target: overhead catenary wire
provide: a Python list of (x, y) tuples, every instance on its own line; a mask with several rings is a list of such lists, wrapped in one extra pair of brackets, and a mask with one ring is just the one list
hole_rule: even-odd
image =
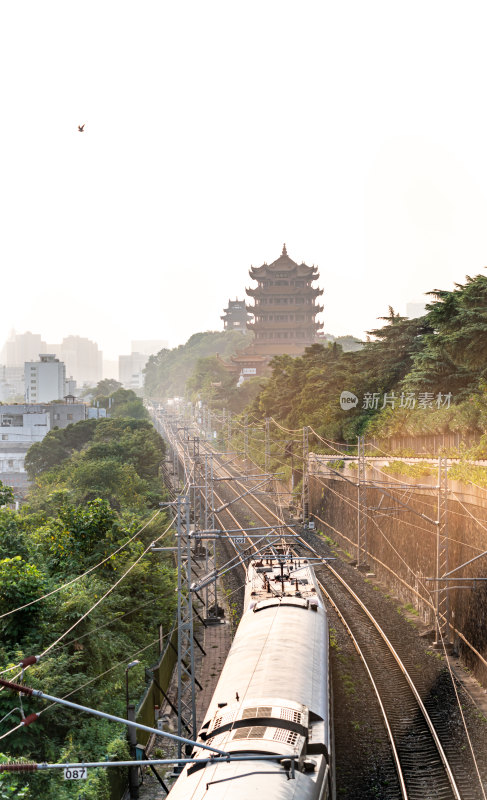
[[(49, 652), (54, 649), (56, 645), (84, 619), (109, 595), (134, 568), (152, 547), (154, 543), (160, 541), (168, 532), (173, 525), (173, 521), (171, 521), (163, 533), (148, 545), (141, 555), (137, 558), (117, 581), (111, 585), (105, 594), (94, 603), (77, 621), (43, 651), (40, 656), (36, 657), (33, 661), (37, 662), (39, 658), (46, 655)], [(66, 586), (70, 585), (76, 581), (81, 579), (85, 575), (91, 572), (99, 566), (104, 563), (125, 547), (150, 524), (161, 512), (160, 508), (145, 525), (131, 537), (131, 539), (107, 557), (101, 562), (93, 567), (85, 573), (61, 587), (59, 587), (54, 591), (59, 591)], [(20, 663), (9, 668), (0, 673), (0, 674), (4, 674), (22, 666), (22, 661)], [(145, 650), (159, 640), (159, 638), (145, 647), (138, 651), (137, 654)], [(8, 735), (22, 726), (22, 722), (21, 724), (4, 735)], [(116, 667), (113, 667), (96, 677), (100, 677)], [(87, 685), (97, 678), (94, 678), (82, 685)], [(38, 602), (45, 597), (37, 598), (35, 602)], [(21, 610), (20, 609), (15, 609), (7, 613), (13, 613), (17, 610)], [(134, 613), (135, 609), (128, 612), (126, 614)], [(96, 631), (89, 631), (87, 635), (94, 633)], [(33, 603), (29, 603), (21, 608), (24, 608)], [(121, 618), (118, 615), (113, 621)], [(101, 625), (97, 630), (98, 630), (106, 625)], [(193, 474), (194, 466), (190, 473)], [(55, 592), (51, 592), (46, 595), (47, 596)], [(125, 658), (124, 661), (119, 663), (125, 663)], [(69, 696), (72, 692), (65, 696)], [(9, 616), (6, 614), (2, 616)], [(32, 664), (27, 665), (31, 666)]]
[[(414, 575), (415, 575), (414, 571), (412, 570), (410, 566), (392, 544), (382, 530), (378, 524), (375, 519), (374, 519), (368, 514), (365, 515), (374, 522), (373, 523), (388, 544), (404, 564), (408, 570)], [(466, 726), (466, 721), (463, 719), (463, 723), (467, 734), (467, 736), (474, 761), (475, 761), (475, 755), (473, 751), (471, 743)], [(331, 490), (335, 494), (350, 505), (356, 509), (357, 507), (355, 504), (342, 497), (340, 494)], [(423, 583), (422, 581), (419, 581), (426, 594), (431, 597), (431, 593), (428, 589)], [(425, 528), (421, 528), (418, 526), (414, 526), (423, 531), (428, 530)], [(478, 522), (474, 516), (475, 515), (471, 515), (474, 520)], [(380, 490), (380, 487), (374, 487), (378, 490)], [(342, 532), (335, 531), (341, 535), (344, 535), (340, 533)], [(254, 463), (250, 458), (251, 463)], [(321, 480), (320, 483), (324, 483)], [(384, 513), (383, 516), (387, 516)], [(433, 605), (430, 602), (429, 605)], [(457, 696), (458, 703), (459, 700)], [(462, 713), (462, 719), (463, 715)], [(279, 462), (282, 463), (284, 462)], [(467, 510), (469, 509), (464, 509)], [(466, 515), (461, 515), (464, 516)]]
[[(151, 599), (145, 603), (124, 613), (117, 614), (110, 620), (83, 634), (82, 635), (61, 644), (52, 649), (55, 650), (53, 651), (67, 647), (74, 643), (78, 643), (87, 637), (94, 635), (99, 631), (116, 623), (125, 617), (138, 612), (141, 609), (153, 604), (153, 600)], [(18, 663), (0, 671), (0, 675), (2, 675), (19, 668), (23, 666), (22, 662)]]
[[(148, 649), (161, 642), (161, 638), (157, 637), (148, 644), (134, 652), (102, 672), (86, 681), (82, 684), (64, 695), (62, 699), (66, 699), (77, 692), (80, 691), (121, 666), (126, 666), (127, 661), (133, 660), (137, 656), (144, 652)], [(18, 729), (24, 726), (21, 723), (0, 737), (1, 740)], [(174, 626), (169, 633), (165, 634), (162, 638), (163, 641), (171, 637), (178, 628)], [(52, 703), (38, 711), (37, 717), (57, 704)], [(237, 591), (241, 589), (240, 587), (233, 591)]]
[(485, 531), (487, 531), (487, 527), (470, 512), (460, 499), (454, 491), (453, 494), (456, 499), (465, 510), (470, 517)]
[[(391, 478), (394, 482), (402, 483), (402, 481), (394, 476), (387, 473), (382, 470), (374, 464), (369, 462), (368, 465), (370, 468), (378, 472), (388, 478)], [(449, 509), (449, 513), (465, 518), (469, 515), (472, 516), (468, 510), (461, 502), (458, 496), (454, 492), (450, 490), (450, 493), (455, 496), (456, 500), (464, 507), (468, 514), (462, 514), (462, 512), (456, 511), (453, 509)], [(422, 505), (429, 505), (425, 501), (420, 499), (416, 497), (414, 501)], [(435, 490), (437, 488), (435, 486), (431, 486), (431, 490)], [(487, 520), (482, 520), (482, 522), (487, 522)]]
[[(366, 514), (367, 517), (371, 519), (371, 520), (378, 528), (380, 532), (386, 539), (386, 540), (390, 546), (396, 553), (400, 559), (402, 559), (404, 564), (410, 573), (416, 576), (416, 575), (412, 569), (402, 557), (396, 550), (393, 545), (389, 541), (376, 522), (370, 515)], [(328, 488), (341, 499), (345, 502), (351, 506), (356, 510), (358, 509), (358, 505), (336, 492), (329, 487)], [(353, 544), (354, 544), (347, 536), (331, 526), (331, 525), (315, 515), (315, 517), (326, 525), (335, 532), (342, 536)], [(423, 586), (424, 589), (429, 595), (430, 593), (426, 586)], [(427, 529), (420, 528), (423, 531)], [(281, 460), (279, 463), (283, 463)], [(326, 485), (323, 483), (324, 487)], [(281, 521), (283, 521), (281, 517)], [(420, 526), (415, 526), (418, 527)]]
[[(354, 510), (358, 511), (358, 505), (356, 502), (344, 497), (330, 487), (318, 478), (319, 482), (328, 489), (340, 499), (347, 504), (351, 506)], [(351, 540), (328, 523), (322, 520), (315, 514), (314, 516), (329, 527), (354, 544)], [(404, 564), (411, 573), (416, 576), (416, 574), (408, 564), (404, 560)], [(366, 513), (366, 517), (379, 527), (371, 515)], [(395, 549), (392, 544), (390, 544), (400, 559), (402, 558), (398, 552)], [(428, 529), (417, 526), (421, 531), (425, 531)], [(424, 587), (426, 592), (430, 593), (428, 589)], [(299, 455), (298, 458), (302, 458)], [(283, 463), (281, 460), (279, 463)]]
[[(431, 600), (428, 599), (410, 587), (404, 579), (396, 575), (396, 577), (415, 593), (421, 600), (434, 609), (431, 592), (421, 581), (418, 581)], [(455, 628), (455, 632), (484, 665), (487, 666), (487, 661), (465, 636), (462, 632)], [(336, 529), (316, 514), (314, 514), (315, 518), (355, 546), (354, 542), (342, 532)], [(341, 500), (354, 508), (354, 510), (358, 510), (358, 505), (353, 501), (337, 493), (321, 480), (320, 483), (338, 496)], [(387, 536), (382, 530), (375, 519), (366, 514), (367, 518), (369, 518), (378, 529), (381, 535), (392, 550), (396, 552), (394, 546)], [(401, 524), (411, 526), (423, 532), (434, 533), (428, 528), (423, 528), (406, 520), (401, 520)], [(483, 554), (484, 550), (460, 541), (447, 536), (448, 540), (466, 546)], [(405, 561), (403, 560), (406, 567), (417, 580), (417, 575)], [(397, 553), (398, 557), (402, 559), (401, 555)], [(385, 513), (380, 516), (387, 516)]]
[(86, 617), (90, 615), (93, 610), (120, 584), (150, 550), (154, 543), (160, 541), (168, 532), (173, 525), (173, 521), (171, 521), (163, 533), (147, 546), (140, 556), (136, 559), (117, 581), (109, 587), (109, 588), (94, 604), (51, 644), (41, 652), (39, 658), (43, 657), (55, 647), (59, 642), (63, 640), (65, 636), (77, 627)]
[[(378, 528), (381, 534), (392, 548), (394, 551), (395, 549), (392, 543), (388, 539), (376, 521), (372, 520), (374, 525)], [(410, 525), (414, 527), (423, 532), (429, 529), (415, 525), (406, 521), (407, 520), (401, 520), (405, 524)], [(335, 531), (338, 535), (344, 536), (344, 534), (331, 526), (327, 523), (322, 520), (319, 520)], [(399, 558), (401, 558), (405, 565), (408, 570), (414, 573), (409, 565), (401, 556), (397, 551), (396, 551)], [(336, 493), (342, 500), (349, 503), (352, 507), (356, 508), (355, 504), (347, 500), (337, 493)], [(427, 594), (430, 595), (430, 593), (426, 586), (422, 586)], [(327, 444), (327, 440), (324, 440), (323, 437), (318, 437), (326, 444)], [(249, 459), (252, 464), (253, 462), (257, 466), (256, 462), (252, 461), (252, 459)], [(318, 479), (324, 486), (325, 484), (319, 478)], [(473, 649), (470, 643), (466, 643)], [(335, 450), (338, 452), (342, 455), (341, 451)], [(380, 487), (375, 487), (379, 490), (380, 490)], [(385, 514), (381, 514), (381, 516), (386, 516)], [(449, 537), (453, 542), (458, 540), (453, 540)], [(461, 544), (465, 544), (467, 543), (459, 542)], [(426, 598), (423, 598), (427, 603)], [(455, 512), (459, 514), (461, 512)], [(371, 517), (368, 514), (367, 517)], [(464, 637), (459, 633), (460, 636)], [(465, 516), (464, 514), (460, 516)], [(473, 515), (471, 516), (475, 519)], [(480, 551), (480, 547), (478, 550)], [(279, 462), (282, 463), (284, 462)], [(347, 538), (349, 537), (344, 537)]]
[[(444, 641), (442, 641), (443, 647), (448, 664), (450, 675), (455, 692), (457, 703), (460, 710), (463, 726), (466, 734), (469, 747), (474, 763), (479, 782), (481, 783), (481, 779), (475, 754), (467, 726), (466, 720), (462, 710), (460, 700), (448, 658)], [(372, 521), (386, 541), (409, 571), (415, 576), (414, 572), (401, 555), (389, 540), (387, 536), (383, 532), (377, 522), (367, 514), (366, 516)], [(419, 583), (427, 594), (431, 597), (431, 593), (420, 579)], [(485, 793), (482, 786), (482, 794), (485, 800)], [(334, 493), (341, 497), (336, 491)], [(353, 506), (355, 504), (351, 503), (349, 504)]]
[[(478, 552), (483, 552), (484, 548), (477, 547), (466, 542), (461, 541), (449, 536), (446, 537), (447, 540)], [(430, 533), (428, 534), (435, 533), (429, 528), (422, 527), (405, 519), (401, 519), (400, 524), (415, 528), (420, 531)], [(329, 489), (333, 494), (333, 491), (329, 485), (325, 483), (322, 477), (317, 473), (309, 473), (311, 477), (313, 477), (325, 488)], [(355, 501), (351, 500), (348, 498), (344, 498), (340, 495), (339, 495), (342, 500), (352, 506), (356, 509), (359, 506), (356, 506)], [(286, 466), (285, 462), (275, 456), (273, 460)], [(430, 505), (425, 502), (415, 497), (415, 502), (417, 502), (427, 506)], [(383, 512), (378, 511), (376, 515), (386, 517), (389, 515)], [(451, 510), (451, 512), (460, 516), (464, 517), (467, 516), (460, 513), (462, 512), (456, 512), (455, 510)], [(295, 458), (299, 460), (303, 460), (303, 457), (299, 454), (295, 454)], [(381, 488), (379, 485), (370, 487), (380, 492)], [(377, 467), (373, 468), (381, 472)], [(260, 466), (254, 462), (253, 462), (256, 466)], [(348, 538), (343, 533), (344, 538)], [(458, 498), (456, 499), (463, 505)], [(387, 473), (381, 473), (383, 474), (387, 476)], [(435, 486), (430, 488), (434, 490)], [(477, 521), (473, 515), (470, 515)], [(341, 477), (345, 477), (335, 473)], [(350, 540), (349, 540), (352, 544), (354, 543)], [(394, 480), (400, 481), (394, 478)]]
[[(388, 539), (374, 518), (366, 513), (366, 517), (371, 520), (385, 540), (398, 557), (403, 563), (407, 570), (417, 579), (417, 575), (414, 571)], [(349, 505), (357, 511), (358, 509), (358, 504), (342, 496), (318, 478), (319, 482), (333, 493), (337, 495), (341, 500)], [(353, 545), (355, 544), (344, 534), (335, 529), (330, 525), (316, 515), (314, 516), (321, 522), (349, 541)], [(423, 532), (434, 532), (416, 525), (405, 520), (401, 520), (406, 524), (412, 525)], [(427, 595), (431, 596), (429, 589), (420, 581), (419, 582)], [(423, 597), (422, 599), (429, 604), (433, 605)], [(278, 459), (279, 463), (284, 463), (279, 460)]]
[[(385, 451), (381, 448), (369, 441), (368, 446), (372, 447), (382, 454), (387, 458), (393, 460), (397, 459), (402, 460), (401, 457), (390, 454)], [(482, 491), (487, 492), (487, 487), (481, 486), (470, 479), (466, 479), (466, 482), (471, 485), (474, 486)], [(453, 457), (456, 463), (463, 461), (468, 464), (475, 466), (475, 462), (467, 459), (463, 459), (459, 457)], [(424, 454), (424, 460), (432, 459), (432, 456)], [(411, 458), (406, 456), (404, 459)]]
[[(80, 691), (97, 680), (113, 671), (121, 666), (126, 666), (127, 662), (152, 647), (160, 641), (159, 637), (142, 648), (141, 648), (125, 658), (82, 684), (64, 695), (61, 699), (65, 699)], [(37, 713), (37, 717), (39, 717), (44, 713), (57, 705), (57, 704), (53, 702), (43, 708)], [(19, 728), (24, 727), (22, 722), (11, 730), (0, 736), (0, 740), (5, 738)], [(173, 631), (163, 637), (163, 640), (172, 635)]]
[(69, 646), (72, 644), (81, 642), (84, 639), (97, 633), (101, 630), (117, 623), (126, 617), (136, 613), (142, 609), (150, 605), (153, 605), (153, 599), (151, 599), (140, 605), (123, 613), (116, 614), (112, 619), (83, 634), (56, 646), (53, 650), (61, 649)]
[(469, 748), (473, 761), (483, 800), (487, 800), (483, 781), (481, 776), (477, 759), (465, 716), (463, 706), (458, 691), (456, 679), (454, 675), (443, 634), (440, 625), (438, 629), (442, 646), (444, 657), (446, 661), (452, 686), (453, 686), (458, 709), (461, 716), (463, 727), (466, 735)]
[(159, 508), (155, 513), (130, 539), (101, 561), (78, 576), (40, 597), (18, 607), (10, 610), (0, 615), (0, 619), (4, 618), (27, 608), (67, 588), (97, 569), (120, 552), (126, 547), (151, 524), (156, 517), (162, 512)]
[[(320, 441), (341, 456), (350, 455), (335, 447), (333, 445), (337, 444), (343, 448), (350, 449), (356, 448), (357, 444), (335, 442), (321, 436), (310, 426), (308, 426), (311, 433), (317, 437)], [(393, 460), (397, 460), (397, 457), (387, 453), (369, 441), (367, 444), (379, 451), (387, 458)], [(287, 429), (280, 425), (272, 418), (270, 419), (282, 430), (290, 433), (294, 432), (298, 432), (303, 429)], [(487, 492), (487, 488), (481, 486), (468, 479), (468, 483), (483, 491)], [(370, 467), (380, 472), (382, 471), (375, 465), (369, 462)], [(387, 473), (383, 473), (393, 480), (400, 481), (393, 476)], [(463, 516), (460, 512), (451, 509), (451, 513)], [(294, 458), (300, 458), (299, 454), (294, 454)], [(259, 452), (260, 452), (258, 448), (254, 448)], [(418, 500), (418, 502), (424, 502), (419, 500)]]

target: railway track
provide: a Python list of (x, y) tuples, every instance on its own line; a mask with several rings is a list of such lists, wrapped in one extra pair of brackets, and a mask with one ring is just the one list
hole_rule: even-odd
[[(399, 648), (390, 640), (357, 594), (341, 574), (328, 563), (324, 563), (326, 577), (321, 582), (321, 589), (345, 626), (363, 663), (381, 709), (395, 767), (395, 774), (386, 796), (412, 800), (430, 798), (441, 800), (474, 800), (481, 795), (476, 791), (463, 753), (452, 745), (450, 732), (426, 687), (411, 677), (411, 666), (398, 653)], [(264, 525), (285, 524), (281, 509), (251, 494), (239, 499), (235, 499), (249, 487), (238, 480), (241, 474), (236, 466), (225, 463), (224, 458), (205, 444), (206, 451), (214, 456), (215, 475), (231, 477), (235, 479), (225, 484), (224, 497), (216, 495), (220, 503), (228, 500), (228, 493), (234, 496), (235, 506), (241, 510), (234, 513), (226, 510), (235, 526), (241, 528), (240, 519), (249, 512)], [(295, 544), (301, 556), (306, 552), (323, 559), (323, 554), (301, 536), (295, 535)], [(296, 534), (290, 527), (288, 533)], [(249, 547), (253, 540), (248, 539)]]

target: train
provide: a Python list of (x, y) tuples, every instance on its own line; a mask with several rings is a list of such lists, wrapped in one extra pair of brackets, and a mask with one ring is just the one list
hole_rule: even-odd
[[(327, 613), (312, 565), (307, 559), (273, 548), (249, 563), (246, 576), (244, 611), (198, 736), (197, 740), (234, 756), (260, 756), (259, 760), (204, 762), (186, 765), (168, 795), (171, 800), (244, 800), (262, 798), (270, 800), (333, 800), (335, 796), (332, 709), (329, 667), (329, 638)], [(190, 756), (196, 759), (208, 759), (208, 750), (195, 747)]]

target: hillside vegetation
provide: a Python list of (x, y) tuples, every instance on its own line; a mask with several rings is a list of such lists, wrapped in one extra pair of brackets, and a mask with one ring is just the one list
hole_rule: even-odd
[[(26, 671), (25, 682), (50, 694), (125, 717), (125, 666), (136, 657), (142, 662), (130, 672), (131, 699), (139, 698), (145, 684), (144, 667), (154, 663), (158, 654), (158, 625), (162, 623), (166, 632), (170, 629), (174, 615), (176, 581), (172, 563), (144, 550), (165, 531), (167, 520), (158, 505), (164, 498), (159, 477), (159, 465), (164, 456), (164, 444), (152, 425), (144, 419), (121, 417), (88, 421), (51, 432), (28, 453), (28, 469), (36, 482), (20, 512), (0, 507), (0, 615), (9, 614), (0, 619), (0, 670), (16, 664), (25, 655), (44, 654), (39, 664)], [(25, 714), (42, 711), (40, 718), (28, 728), (19, 728), (3, 739), (0, 747), (5, 757), (54, 762), (127, 758), (125, 727), (34, 699), (23, 700)], [(69, 800), (80, 797), (78, 781), (63, 781), (62, 770), (28, 774), (26, 778), (13, 778), (4, 773), (0, 781), (0, 798), (12, 796), (46, 800)], [(116, 770), (91, 770), (82, 787), (84, 800), (108, 800)], [(0, 693), (0, 736), (20, 723), (19, 698), (6, 691)], [(11, 499), (0, 486), (0, 503)], [(16, 676), (18, 669), (6, 674)]]
[(185, 395), (187, 382), (195, 367), (198, 359), (219, 355), (226, 359), (252, 342), (252, 334), (235, 331), (227, 331), (213, 332), (209, 331), (193, 334), (185, 344), (173, 349), (164, 349), (150, 357), (145, 369), (145, 378), (144, 395), (157, 402), (172, 397), (181, 397)]
[[(226, 408), (236, 412), (245, 411), (260, 430), (266, 417), (273, 417), (278, 424), (292, 432), (309, 425), (322, 437), (336, 442), (355, 443), (357, 435), (364, 434), (382, 439), (395, 435), (409, 435), (457, 433), (461, 436), (473, 433), (479, 442), (468, 454), (474, 458), (487, 458), (487, 276), (477, 274), (450, 291), (436, 290), (430, 293), (431, 299), (424, 316), (414, 319), (403, 318), (390, 307), (382, 326), (368, 332), (368, 339), (360, 350), (345, 352), (337, 342), (312, 345), (300, 358), (282, 355), (272, 358), (269, 377), (250, 381), (237, 390), (234, 377), (225, 372), (216, 359), (199, 360), (186, 384), (187, 396), (194, 401), (200, 399), (215, 410)], [(343, 391), (356, 396), (355, 404), (344, 410), (339, 403)], [(290, 434), (276, 429), (274, 434), (285, 443)], [(320, 445), (317, 439), (312, 441), (315, 449)]]

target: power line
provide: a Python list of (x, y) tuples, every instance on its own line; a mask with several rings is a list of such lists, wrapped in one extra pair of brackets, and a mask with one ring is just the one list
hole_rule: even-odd
[(45, 656), (51, 650), (69, 633), (73, 630), (105, 599), (124, 579), (136, 566), (152, 547), (154, 543), (161, 540), (167, 533), (173, 524), (172, 520), (163, 533), (147, 546), (143, 553), (138, 557), (118, 580), (113, 584), (109, 588), (102, 597), (97, 600), (82, 616), (42, 652), (38, 658)]
[(0, 620), (15, 613), (31, 606), (47, 598), (72, 585), (101, 566), (120, 552), (129, 544), (141, 533), (145, 530), (152, 521), (161, 513), (161, 509), (158, 509), (151, 519), (126, 542), (118, 548), (112, 553), (97, 564), (90, 568), (82, 574), (40, 597), (33, 600), (25, 604), (0, 615)]

